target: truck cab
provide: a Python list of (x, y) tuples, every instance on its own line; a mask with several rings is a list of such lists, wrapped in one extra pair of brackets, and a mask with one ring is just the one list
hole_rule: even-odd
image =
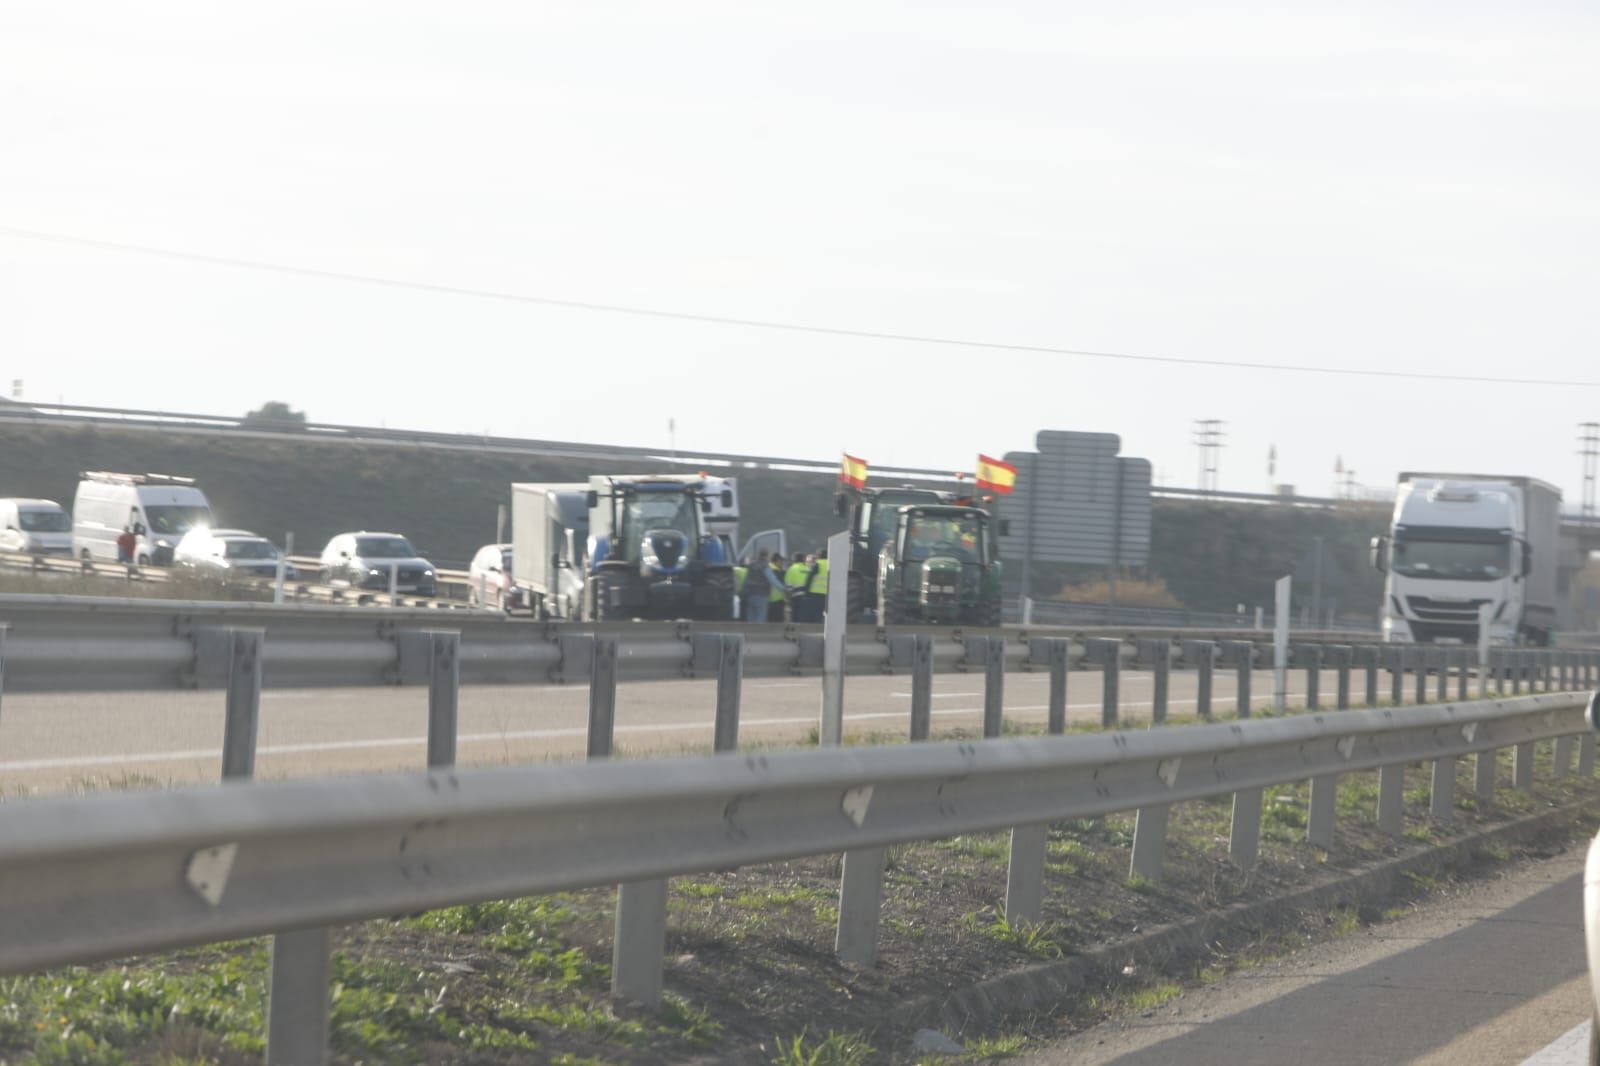
[(1488, 639), (1493, 643), (1548, 643), (1554, 626), (1555, 529), (1559, 518), (1559, 493), (1534, 479), (1401, 475), (1390, 533), (1373, 541), (1373, 563), (1387, 575), (1381, 628), (1386, 641), (1426, 643), (1478, 643), (1480, 611), (1487, 607), (1490, 616)]
[[(636, 618), (725, 620), (732, 617), (734, 588), (731, 557), (722, 540), (709, 530), (705, 518), (711, 495), (703, 478), (599, 475), (591, 478), (587, 501), (589, 510), (587, 614), (596, 621)], [(732, 506), (732, 493), (724, 487), (715, 495), (724, 506)]]

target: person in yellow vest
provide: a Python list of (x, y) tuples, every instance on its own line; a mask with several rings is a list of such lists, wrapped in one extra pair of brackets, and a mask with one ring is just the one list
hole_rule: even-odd
[(784, 622), (789, 620), (787, 610), (790, 594), (783, 579), (786, 572), (784, 557), (778, 553), (772, 553), (769, 578), (771, 585), (766, 620), (773, 622)]
[(743, 598), (743, 592), (748, 573), (748, 567), (747, 562), (742, 562), (733, 568), (734, 588), (734, 597), (733, 616), (736, 620), (741, 617), (743, 613), (741, 609)]
[(801, 622), (822, 623), (824, 614), (828, 584), (828, 562), (825, 550), (808, 557), (808, 571), (800, 601), (799, 613)]
[(805, 621), (804, 614), (804, 588), (809, 574), (808, 561), (797, 551), (791, 558), (791, 562), (784, 574), (784, 583), (789, 594), (791, 620), (797, 622)]

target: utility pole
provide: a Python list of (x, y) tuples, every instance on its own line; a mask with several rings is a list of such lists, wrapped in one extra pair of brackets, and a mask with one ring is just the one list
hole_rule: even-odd
[(1579, 423), (1580, 434), (1579, 439), (1581, 447), (1580, 454), (1583, 460), (1582, 502), (1581, 509), (1582, 523), (1587, 525), (1593, 522), (1596, 510), (1596, 487), (1597, 461), (1600, 461), (1600, 423), (1594, 422)]
[(1276, 446), (1274, 442), (1269, 448), (1267, 467), (1268, 480), (1267, 485), (1267, 492), (1270, 494), (1276, 492), (1276, 474), (1277, 452)]
[(1226, 422), (1218, 419), (1194, 419), (1193, 424), (1193, 441), (1199, 449), (1199, 488), (1204, 491), (1217, 491), (1219, 486), (1219, 460)]

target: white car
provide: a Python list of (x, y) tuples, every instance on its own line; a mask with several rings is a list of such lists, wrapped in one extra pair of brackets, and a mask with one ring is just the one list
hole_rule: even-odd
[(512, 577), (512, 544), (490, 544), (482, 547), (474, 556), (469, 567), (469, 601), (473, 606), (496, 607), (507, 611), (523, 607), (524, 591), (514, 585)]
[[(173, 565), (190, 569), (202, 575), (222, 580), (257, 579), (276, 580), (281, 552), (271, 541), (250, 531), (233, 529), (212, 529), (200, 527), (189, 531), (174, 548)], [(298, 579), (298, 573), (291, 564), (283, 562), (285, 580)]]

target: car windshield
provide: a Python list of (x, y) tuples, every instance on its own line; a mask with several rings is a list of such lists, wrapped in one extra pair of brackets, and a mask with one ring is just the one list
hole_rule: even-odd
[(912, 515), (909, 520), (906, 537), (905, 558), (911, 561), (920, 561), (935, 556), (952, 556), (964, 562), (979, 562), (980, 520), (973, 516), (922, 516)]
[(19, 511), (19, 526), (22, 531), (33, 532), (67, 532), (71, 529), (69, 516), (60, 511), (32, 510)]
[(406, 538), (397, 536), (390, 537), (361, 537), (356, 539), (356, 554), (363, 558), (415, 558), (417, 553)]
[(1400, 538), (1395, 541), (1392, 566), (1396, 573), (1413, 578), (1469, 580), (1485, 581), (1503, 578), (1509, 574), (1510, 547), (1508, 542), (1478, 542)]
[(226, 558), (253, 559), (276, 559), (276, 551), (270, 542), (260, 539), (242, 539), (225, 541), (225, 554)]
[(201, 506), (147, 505), (144, 509), (148, 530), (153, 533), (162, 534), (181, 534), (197, 526), (210, 524), (212, 516), (208, 508)]

